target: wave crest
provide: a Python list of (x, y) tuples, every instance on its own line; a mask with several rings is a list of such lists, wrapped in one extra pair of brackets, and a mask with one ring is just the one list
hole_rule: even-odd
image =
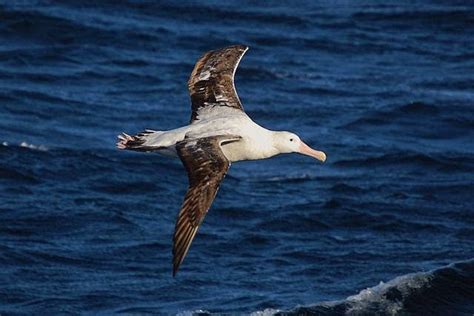
[(474, 259), (460, 262), (427, 272), (414, 273), (400, 276), (386, 283), (382, 282), (376, 286), (362, 290), (357, 294), (340, 301), (318, 303), (312, 306), (299, 307), (291, 311), (275, 313), (272, 315), (393, 315), (471, 315), (474, 311)]

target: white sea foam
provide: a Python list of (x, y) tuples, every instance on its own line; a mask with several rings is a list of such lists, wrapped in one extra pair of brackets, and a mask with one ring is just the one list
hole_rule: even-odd
[(46, 146), (42, 145), (36, 145), (30, 144), (26, 142), (21, 142), (19, 146), (35, 150), (43, 151), (47, 151), (49, 149)]
[[(358, 294), (348, 297), (344, 300), (323, 302), (305, 307), (301, 306), (302, 310), (297, 307), (294, 311), (284, 311), (285, 314), (293, 315), (303, 313), (305, 309), (312, 310), (318, 310), (323, 307), (323, 314), (325, 315), (338, 306), (344, 306), (344, 315), (353, 316), (360, 316), (365, 315), (376, 307), (377, 311), (382, 315), (400, 315), (404, 308), (403, 299), (411, 294), (414, 289), (422, 288), (428, 285), (433, 275), (429, 272), (424, 273), (414, 273), (401, 276), (387, 282), (381, 282), (377, 285), (360, 291)], [(269, 316), (283, 311), (271, 309), (265, 309), (265, 310), (251, 313), (252, 316)], [(387, 295), (391, 289), (396, 289), (401, 298), (390, 299)]]
[(250, 314), (252, 316), (271, 316), (281, 311), (277, 309), (273, 309), (269, 308), (262, 311), (257, 311)]
[(210, 312), (203, 310), (196, 310), (194, 311), (183, 311), (176, 314), (176, 316), (192, 316), (198, 314), (207, 314)]
[(386, 283), (381, 282), (376, 286), (362, 290), (359, 294), (350, 296), (345, 300), (351, 307), (346, 311), (346, 315), (363, 315), (367, 310), (370, 305), (377, 304), (382, 312), (386, 315), (398, 315), (399, 312), (403, 310), (403, 304), (402, 300), (389, 300), (386, 295), (389, 290), (395, 288), (397, 289), (402, 297), (409, 295), (413, 290), (421, 288), (429, 283), (431, 276), (429, 273), (414, 273), (398, 277)]
[[(46, 146), (42, 145), (36, 145), (30, 144), (24, 141), (19, 144), (19, 147), (30, 148), (28, 149), (43, 151), (47, 151), (48, 149)], [(5, 141), (4, 140), (1, 144), (1, 145), (6, 147), (11, 146), (11, 144)]]

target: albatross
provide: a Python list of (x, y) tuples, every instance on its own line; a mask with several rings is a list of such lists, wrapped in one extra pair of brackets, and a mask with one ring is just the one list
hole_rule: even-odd
[(245, 112), (236, 91), (234, 83), (234, 75), (241, 59), (249, 47), (242, 45), (234, 45), (206, 53), (198, 59), (188, 81), (188, 88), (191, 99), (191, 117), (189, 125), (166, 131), (151, 130), (147, 129), (133, 136), (123, 133), (118, 136), (117, 148), (136, 151), (154, 152), (179, 158), (187, 171), (189, 183), (175, 226), (173, 241), (173, 276), (175, 276), (188, 251), (193, 240), (218, 191), (219, 186), (232, 162), (263, 159), (284, 153), (298, 153), (310, 156), (322, 162), (326, 160), (326, 153), (310, 148), (296, 134), (285, 131), (273, 131), (256, 124)]

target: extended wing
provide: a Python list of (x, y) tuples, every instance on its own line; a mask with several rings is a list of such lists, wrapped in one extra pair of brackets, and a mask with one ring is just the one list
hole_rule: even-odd
[(243, 45), (235, 45), (221, 49), (208, 52), (201, 57), (197, 62), (192, 72), (188, 82), (189, 93), (191, 97), (192, 107), (191, 123), (199, 118), (204, 108), (212, 107), (218, 110), (216, 107), (229, 107), (243, 111), (242, 105), (235, 89), (234, 80), (234, 76), (237, 68), (242, 57), (249, 48)]
[(184, 140), (176, 145), (177, 152), (188, 174), (189, 182), (189, 187), (184, 199), (180, 212), (177, 218), (173, 240), (173, 276), (175, 275), (188, 251), (192, 241), (199, 227), (211, 205), (215, 197), (220, 184), (231, 164), (224, 155), (221, 149), (222, 142), (232, 142), (241, 139), (237, 136), (213, 136), (198, 139)]

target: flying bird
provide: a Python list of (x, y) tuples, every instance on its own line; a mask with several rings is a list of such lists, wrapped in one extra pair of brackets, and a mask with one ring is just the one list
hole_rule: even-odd
[(175, 276), (197, 232), (215, 197), (219, 187), (232, 162), (263, 159), (284, 153), (299, 153), (313, 157), (322, 162), (326, 160), (325, 152), (315, 150), (306, 145), (295, 133), (269, 130), (255, 123), (245, 112), (235, 89), (234, 82), (234, 75), (241, 59), (249, 47), (241, 45), (234, 45), (205, 53), (197, 62), (188, 81), (188, 88), (191, 99), (191, 117), (189, 125), (166, 131), (146, 130), (133, 136), (123, 133), (118, 136), (117, 148), (136, 151), (155, 152), (180, 158), (187, 172), (189, 183), (175, 226), (173, 241), (173, 276)]

